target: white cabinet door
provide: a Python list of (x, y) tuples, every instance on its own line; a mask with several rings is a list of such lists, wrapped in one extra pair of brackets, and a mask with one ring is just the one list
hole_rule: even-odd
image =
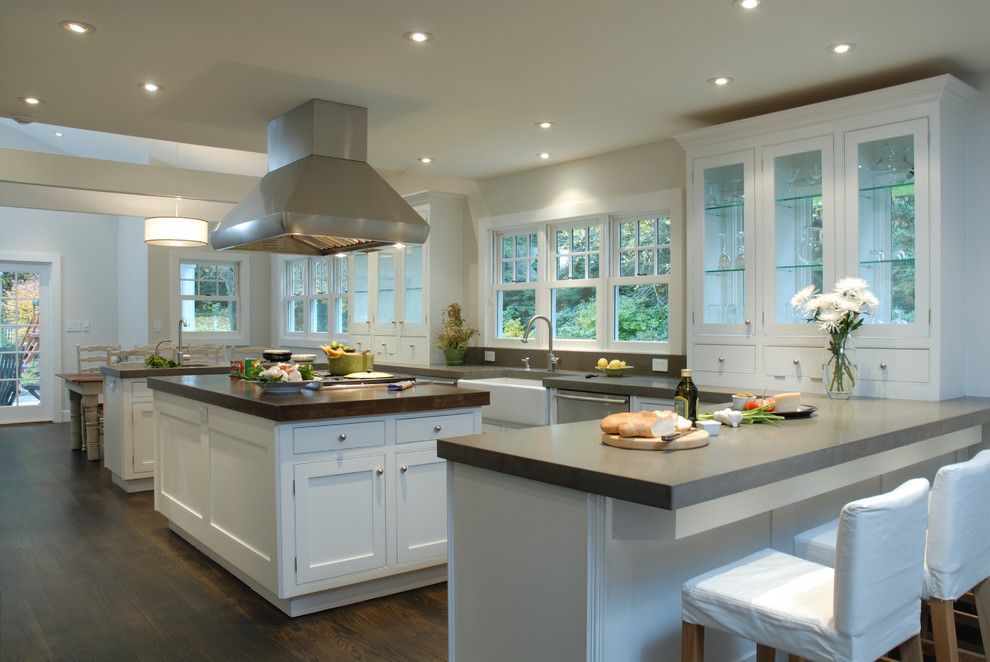
[(154, 451), (153, 402), (136, 402), (131, 405), (132, 427), (131, 433), (132, 465), (133, 473), (152, 475), (154, 471), (155, 460)]
[(397, 485), (397, 560), (399, 564), (446, 558), (447, 542), (447, 496), (445, 460), (438, 458), (434, 450), (397, 453), (398, 476)]
[(382, 567), (386, 565), (385, 459), (383, 455), (298, 464), (294, 466), (297, 582), (301, 584)]

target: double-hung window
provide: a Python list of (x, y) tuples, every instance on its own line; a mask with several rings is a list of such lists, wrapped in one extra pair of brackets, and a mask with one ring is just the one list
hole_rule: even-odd
[(538, 280), (540, 273), (538, 256), (540, 252), (538, 232), (533, 231), (514, 233), (498, 233), (495, 238), (497, 257), (496, 277), (494, 286), (496, 302), (495, 336), (499, 338), (521, 338), (526, 323), (536, 312), (536, 296)]
[(669, 215), (650, 214), (618, 217), (612, 219), (613, 245), (613, 263), (608, 284), (611, 292), (612, 308), (610, 318), (612, 323), (611, 340), (618, 343), (647, 343), (668, 342), (669, 338), (671, 257), (671, 221)]
[(549, 228), (552, 271), (550, 281), (550, 310), (555, 340), (580, 341), (592, 341), (592, 347), (601, 336), (599, 306), (602, 297), (600, 275), (601, 269), (602, 235), (600, 221), (596, 220), (553, 226)]
[(178, 264), (179, 280), (179, 313), (187, 324), (187, 332), (212, 337), (238, 337), (242, 335), (241, 307), (241, 271), (239, 262), (217, 261), (206, 259), (180, 259)]
[(322, 340), (333, 334), (346, 333), (347, 327), (347, 261), (331, 257), (321, 256), (281, 260), (280, 282), (282, 330), (285, 339), (305, 339)]

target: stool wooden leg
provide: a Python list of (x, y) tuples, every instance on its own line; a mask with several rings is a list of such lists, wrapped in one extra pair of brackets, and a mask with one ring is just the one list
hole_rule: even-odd
[(986, 655), (990, 658), (990, 579), (986, 579), (977, 586), (974, 591), (975, 600), (980, 627), (983, 649)]
[(757, 643), (756, 662), (774, 662), (776, 652), (774, 648), (761, 644)]
[(937, 662), (958, 662), (959, 656), (956, 635), (954, 608), (954, 600), (942, 600), (933, 598), (929, 600), (932, 617), (932, 626), (936, 657)]
[(899, 647), (900, 658), (901, 662), (924, 662), (921, 646), (921, 642), (919, 634), (901, 644)]
[(704, 626), (682, 621), (682, 645), (681, 658), (682, 662), (704, 662)]
[(81, 394), (73, 391), (68, 391), (70, 418), (70, 449), (77, 450), (82, 448), (82, 440), (81, 405)]

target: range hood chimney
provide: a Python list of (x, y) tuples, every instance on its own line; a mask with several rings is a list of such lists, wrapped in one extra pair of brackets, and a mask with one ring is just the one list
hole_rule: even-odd
[(240, 203), (236, 205), (210, 234), (210, 243), (215, 250), (233, 249), (308, 255), (324, 255), (345, 251), (364, 250), (397, 243), (424, 243), (430, 226), (367, 162), (367, 108), (312, 99), (268, 123), (268, 172)]

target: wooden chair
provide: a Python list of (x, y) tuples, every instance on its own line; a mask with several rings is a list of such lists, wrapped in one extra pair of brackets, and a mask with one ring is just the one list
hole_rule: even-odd
[[(929, 521), (923, 592), (924, 602), (923, 633), (932, 637), (922, 637), (925, 648), (933, 651), (937, 662), (958, 662), (962, 660), (987, 659), (959, 648), (955, 626), (960, 622), (980, 629), (984, 652), (990, 639), (990, 519), (986, 515), (984, 502), (990, 491), (990, 451), (984, 450), (968, 461), (943, 466), (935, 476), (929, 504)], [(833, 521), (798, 534), (794, 539), (795, 555), (828, 566), (834, 565), (839, 525)], [(976, 615), (956, 609), (956, 602), (969, 602), (975, 609)]]
[(835, 569), (768, 548), (688, 581), (682, 588), (682, 662), (702, 662), (705, 626), (723, 630), (757, 642), (757, 661), (771, 662), (779, 648), (795, 658), (825, 662), (871, 662), (898, 646), (901, 661), (923, 662), (919, 633), (929, 486), (926, 479), (912, 479), (891, 492), (846, 504), (840, 516)]
[(77, 345), (77, 372), (82, 373), (99, 372), (100, 368), (110, 364), (110, 353), (120, 349), (120, 345)]
[(224, 364), (224, 345), (191, 345), (183, 348), (183, 363), (207, 363), (211, 365), (219, 366)]

